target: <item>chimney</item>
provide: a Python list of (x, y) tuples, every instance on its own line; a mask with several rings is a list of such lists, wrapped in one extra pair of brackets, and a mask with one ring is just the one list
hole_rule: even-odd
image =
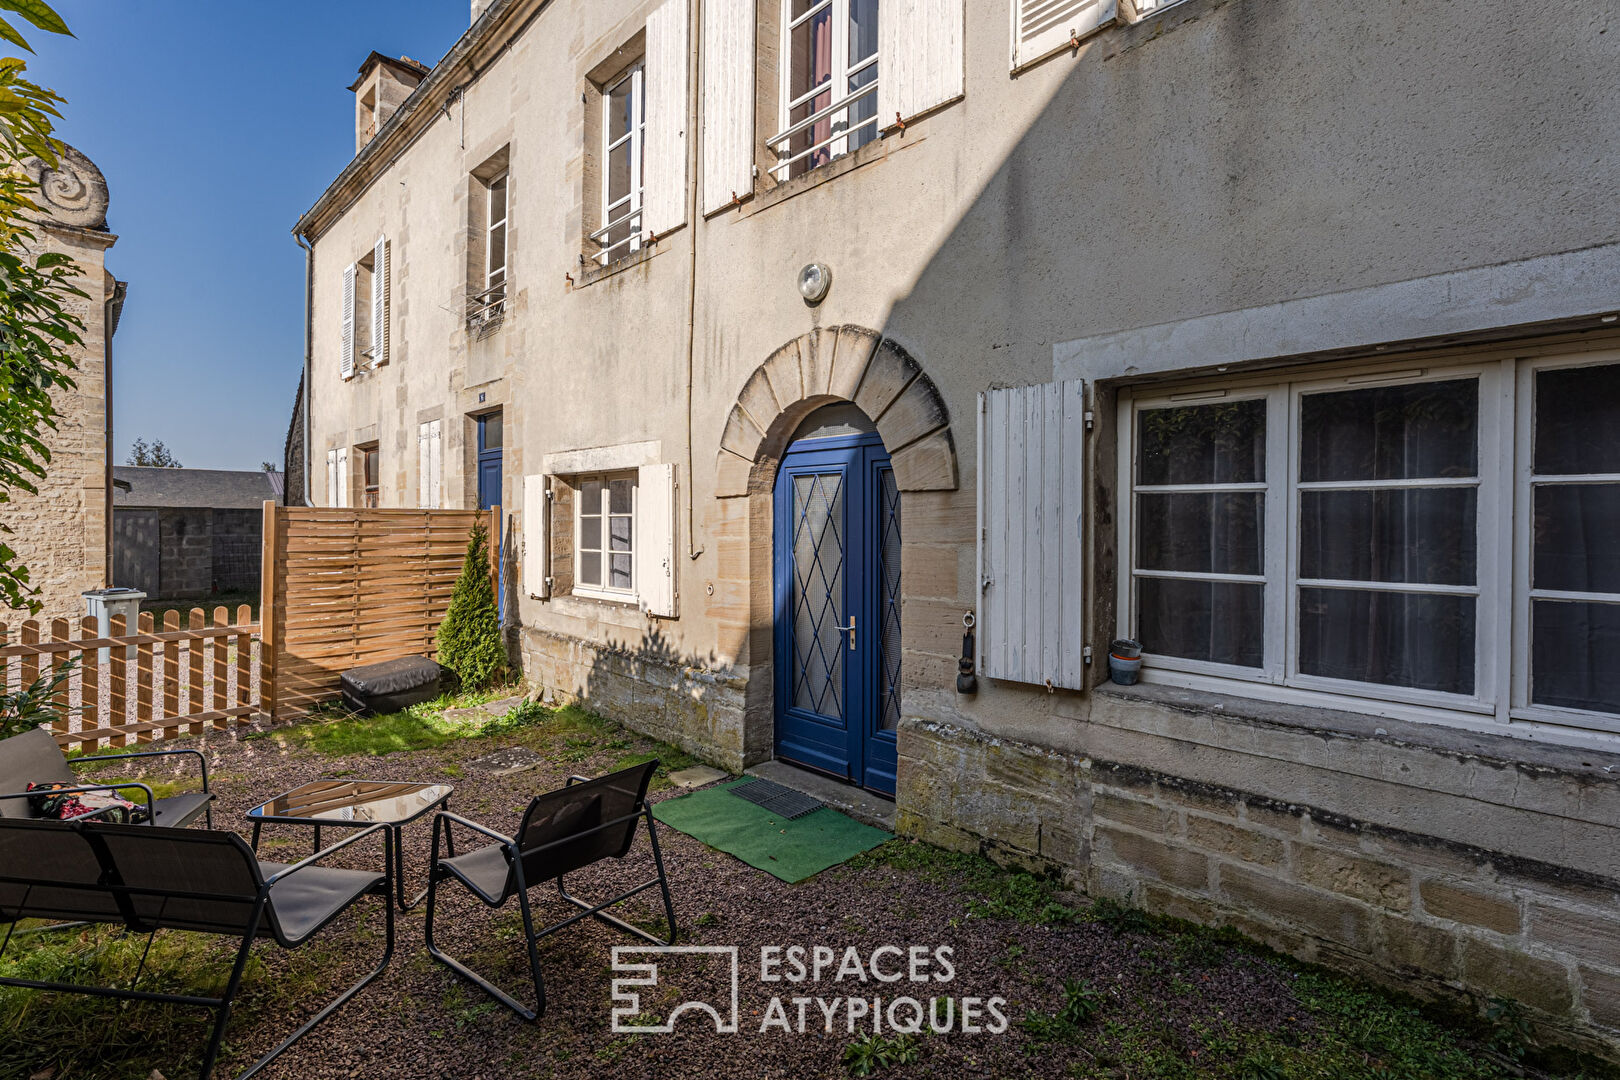
[(494, 0), (471, 0), (471, 22), (476, 23), (482, 14), (493, 4)]
[(349, 89), (356, 94), (356, 154), (375, 137), (388, 120), (429, 72), (429, 67), (408, 57), (392, 58), (373, 51), (359, 69), (359, 76)]

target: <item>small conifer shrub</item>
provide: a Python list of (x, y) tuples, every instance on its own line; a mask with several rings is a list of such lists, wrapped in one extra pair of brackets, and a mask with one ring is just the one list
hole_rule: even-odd
[(454, 587), (447, 612), (437, 631), (438, 662), (456, 673), (463, 689), (474, 690), (490, 686), (505, 670), (507, 659), (489, 568), (489, 534), (481, 520), (471, 532), (462, 569)]

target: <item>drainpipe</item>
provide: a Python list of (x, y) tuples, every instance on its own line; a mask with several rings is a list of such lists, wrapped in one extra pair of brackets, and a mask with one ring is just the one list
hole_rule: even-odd
[(113, 342), (127, 293), (127, 283), (113, 279), (112, 288), (104, 303), (104, 365), (103, 376), (104, 398), (104, 523), (105, 557), (102, 585), (107, 588), (113, 586), (114, 551), (113, 498), (114, 437), (115, 431), (113, 408)]
[(306, 253), (305, 277), (306, 289), (304, 320), (303, 392), (301, 396), (302, 420), (302, 483), (304, 506), (314, 506), (311, 496), (311, 412), (310, 403), (313, 389), (312, 378), (312, 338), (313, 332), (312, 315), (313, 293), (313, 249), (300, 232), (294, 231), (295, 240)]
[(701, 81), (705, 59), (702, 48), (702, 0), (694, 0), (691, 6), (695, 25), (692, 40), (699, 43), (699, 48), (693, 50), (688, 127), (692, 137), (688, 140), (688, 219), (691, 229), (690, 244), (689, 305), (687, 325), (686, 375), (687, 465), (687, 518), (688, 558), (695, 561), (705, 550), (696, 546), (695, 514), (694, 433), (695, 308), (697, 287), (699, 234), (702, 226), (698, 193), (700, 184), (698, 173), (700, 159), (697, 145), (701, 135), (698, 113), (702, 89)]

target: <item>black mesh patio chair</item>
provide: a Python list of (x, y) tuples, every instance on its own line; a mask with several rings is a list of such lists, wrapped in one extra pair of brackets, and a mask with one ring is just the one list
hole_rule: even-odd
[(160, 929), (192, 931), (241, 938), (225, 989), (219, 997), (140, 990), (145, 951), (129, 986), (105, 986), (0, 976), (0, 985), (207, 1008), (216, 1015), (199, 1078), (208, 1080), (253, 943), (267, 937), (286, 949), (298, 948), (364, 896), (377, 896), (386, 919), (386, 943), (381, 963), (243, 1073), (238, 1080), (252, 1076), (377, 977), (387, 965), (393, 952), (394, 926), (387, 873), (319, 867), (315, 863), (375, 833), (383, 832), (386, 861), (387, 825), (380, 824), (354, 834), (293, 866), (259, 861), (236, 833), (73, 820), (67, 822), (0, 818), (0, 922), (9, 925), (0, 949), (3, 958), (19, 920), (41, 919), (121, 925), (132, 933), (153, 935)]
[[(207, 759), (199, 750), (187, 748), (136, 752), (128, 754), (67, 758), (50, 731), (40, 728), (0, 741), (0, 819), (32, 819), (38, 817), (29, 800), (29, 784), (64, 784), (63, 792), (127, 792), (123, 797), (148, 808), (150, 825), (182, 827), (204, 814), (207, 827), (212, 828), (211, 804), (215, 797), (209, 788)], [(103, 784), (81, 783), (72, 768), (86, 763), (172, 756), (194, 756), (201, 765), (202, 791), (155, 799), (149, 785), (131, 782)]]
[[(653, 761), (594, 779), (572, 776), (564, 787), (537, 797), (529, 804), (515, 837), (508, 837), (445, 810), (435, 815), (425, 929), (426, 946), (431, 956), (485, 990), (524, 1019), (532, 1021), (545, 1013), (546, 996), (537, 947), (538, 940), (589, 916), (656, 945), (673, 944), (676, 917), (646, 792), (658, 762)], [(434, 934), (435, 906), (440, 884), (458, 881), (487, 906), (498, 909), (514, 896), (518, 899), (537, 1006), (529, 1008), (437, 947)], [(645, 821), (657, 875), (601, 903), (593, 904), (567, 893), (563, 876), (605, 859), (623, 859), (633, 844), (638, 824)], [(660, 887), (669, 934), (662, 939), (605, 911), (654, 886)], [(554, 879), (561, 899), (582, 910), (536, 932), (528, 889)], [(497, 842), (457, 856), (439, 858), (441, 835), (448, 841), (453, 823)]]

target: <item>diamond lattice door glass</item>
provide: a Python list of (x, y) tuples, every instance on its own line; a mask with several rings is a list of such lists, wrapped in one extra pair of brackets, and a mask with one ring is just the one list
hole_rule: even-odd
[(845, 476), (840, 472), (802, 474), (793, 477), (793, 575), (790, 604), (793, 627), (793, 707), (842, 721), (846, 718), (843, 699), (845, 627), (843, 501)]

